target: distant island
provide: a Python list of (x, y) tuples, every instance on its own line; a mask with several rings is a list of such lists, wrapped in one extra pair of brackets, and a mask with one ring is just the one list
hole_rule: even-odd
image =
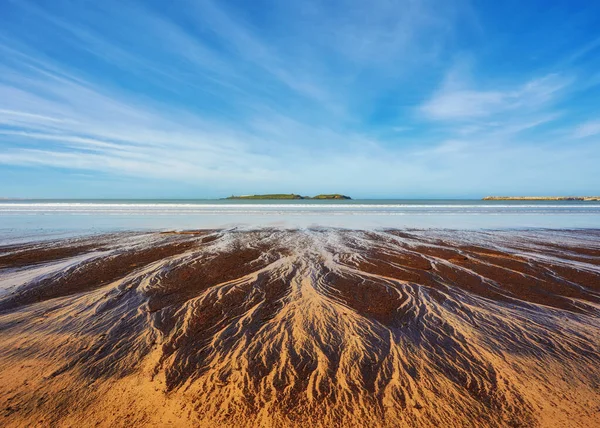
[(489, 200), (512, 201), (600, 201), (600, 196), (563, 196), (565, 197), (557, 196), (488, 196), (483, 198), (483, 200)]
[(345, 200), (353, 199), (350, 197), (345, 195), (337, 194), (320, 194), (316, 196), (312, 197), (308, 196), (303, 196), (296, 194), (266, 194), (262, 195), (253, 195), (231, 196), (224, 199), (232, 200), (231, 199), (237, 200), (241, 199), (258, 200), (294, 200), (317, 199)]

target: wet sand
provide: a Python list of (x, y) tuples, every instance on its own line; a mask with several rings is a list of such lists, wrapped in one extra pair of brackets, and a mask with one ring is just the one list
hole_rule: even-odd
[(600, 416), (600, 230), (479, 231), (415, 230), (354, 231), (331, 229), (297, 230), (263, 229), (255, 231), (215, 230), (162, 233), (125, 233), (22, 245), (0, 246), (0, 284), (6, 283), (0, 296), (0, 416), (3, 426), (408, 426), (557, 426), (596, 427)]

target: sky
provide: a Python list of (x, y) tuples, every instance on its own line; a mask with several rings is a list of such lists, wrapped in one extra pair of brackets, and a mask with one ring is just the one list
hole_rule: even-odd
[(477, 198), (489, 195), (600, 195), (600, 1), (582, 1), (344, 0), (300, 1), (252, 0), (92, 0), (0, 0), (0, 197), (49, 198), (208, 198), (257, 193), (344, 193), (356, 198)]

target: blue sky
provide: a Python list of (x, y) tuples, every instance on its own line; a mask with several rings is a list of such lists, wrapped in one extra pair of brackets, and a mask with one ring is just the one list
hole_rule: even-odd
[(481, 197), (490, 194), (600, 194), (600, 1), (368, 1), (348, 0), (288, 2), (259, 0), (253, 1), (182, 0), (170, 1), (4, 0), (0, 2), (0, 197), (219, 197), (231, 194), (290, 192), (305, 194), (339, 192), (358, 197)]

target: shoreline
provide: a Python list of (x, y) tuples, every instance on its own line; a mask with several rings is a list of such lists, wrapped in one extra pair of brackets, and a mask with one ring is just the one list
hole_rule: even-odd
[(69, 229), (103, 231), (140, 229), (144, 230), (193, 229), (199, 226), (211, 228), (252, 227), (310, 227), (317, 226), (338, 227), (351, 229), (414, 228), (490, 229), (522, 227), (563, 228), (567, 227), (584, 228), (600, 228), (600, 203), (583, 201), (506, 201), (351, 201), (307, 201), (239, 201), (181, 202), (148, 201), (140, 202), (69, 202), (0, 203), (0, 220), (2, 232), (23, 230), (36, 231)]

